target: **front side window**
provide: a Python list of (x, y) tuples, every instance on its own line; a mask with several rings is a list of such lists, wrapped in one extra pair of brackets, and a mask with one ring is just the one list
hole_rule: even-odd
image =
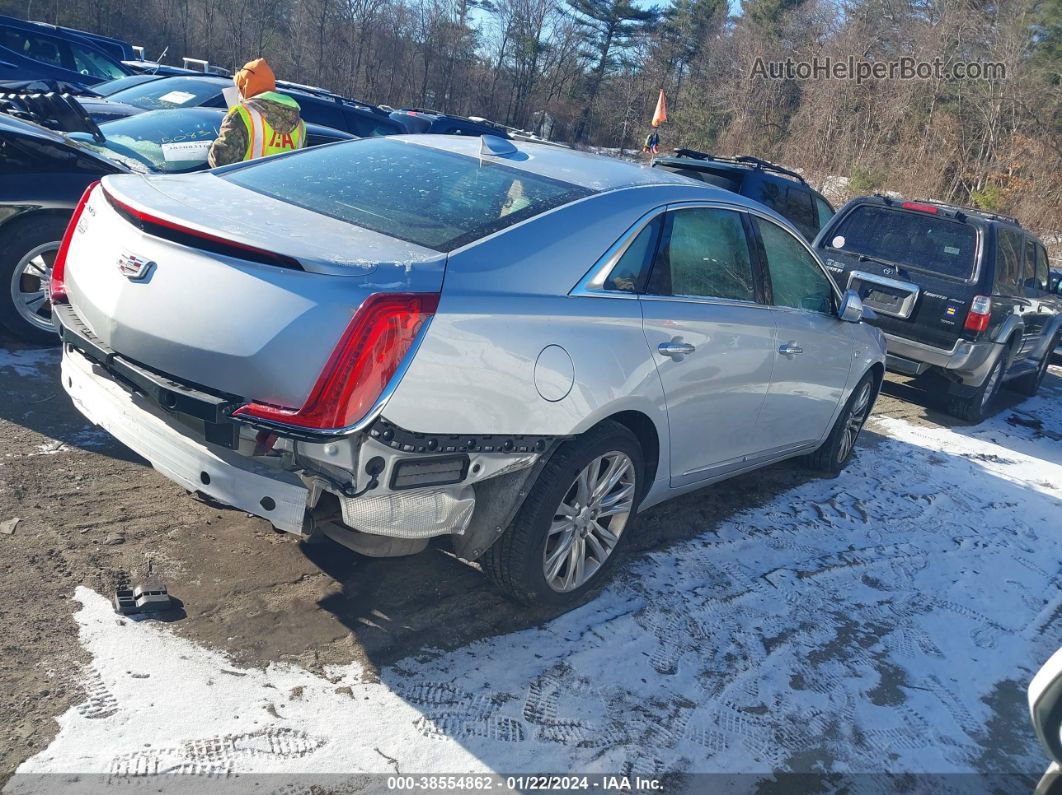
[(1037, 257), (1036, 274), (1037, 282), (1041, 290), (1048, 291), (1050, 282), (1049, 265), (1046, 250), (1039, 242), (1036, 246), (1037, 252)]
[(834, 307), (834, 292), (831, 283), (808, 249), (789, 232), (776, 224), (757, 217), (755, 223), (762, 239), (773, 293), (773, 305), (833, 315)]
[(671, 212), (666, 216), (662, 242), (655, 258), (647, 292), (651, 294), (756, 301), (753, 273), (748, 245), (740, 215), (734, 211), (710, 208), (690, 208)]
[(449, 152), (406, 141), (376, 137), (303, 151), (294, 157), (262, 158), (224, 174), (222, 178), (258, 193), (389, 236), (445, 253), (552, 209), (593, 194), (593, 190), (493, 161)]

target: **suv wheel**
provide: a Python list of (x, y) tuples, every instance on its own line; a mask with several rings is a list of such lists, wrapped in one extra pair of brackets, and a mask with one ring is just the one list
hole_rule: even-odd
[(811, 469), (831, 475), (839, 474), (847, 464), (853, 453), (856, 441), (872, 409), (875, 396), (875, 375), (871, 372), (867, 372), (853, 391), (848, 401), (838, 417), (830, 434), (820, 448), (803, 459), (804, 464)]
[(1037, 394), (1047, 372), (1056, 343), (1056, 339), (1052, 339), (1047, 346), (1044, 355), (1035, 372), (1017, 378), (1009, 383), (1008, 387), (1026, 396), (1033, 396)]
[(479, 560), (486, 574), (505, 594), (527, 605), (561, 605), (575, 602), (588, 591), (604, 582), (627, 538), (643, 489), (643, 455), (639, 442), (630, 430), (618, 423), (606, 422), (584, 435), (561, 446), (545, 466), (509, 528)]
[(18, 222), (0, 233), (0, 324), (13, 334), (27, 342), (45, 344), (57, 342), (48, 297), (51, 268), (65, 230), (67, 218), (46, 217)]
[(953, 397), (949, 400), (948, 409), (949, 413), (964, 420), (975, 423), (980, 422), (987, 416), (990, 405), (1000, 389), (1004, 367), (1008, 353), (1005, 349), (997, 359), (985, 381), (973, 394), (966, 397)]

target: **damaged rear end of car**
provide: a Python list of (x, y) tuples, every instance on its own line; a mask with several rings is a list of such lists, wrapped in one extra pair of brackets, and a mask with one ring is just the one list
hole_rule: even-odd
[[(186, 489), (267, 519), (278, 529), (304, 537), (318, 531), (364, 554), (385, 556), (418, 552), (434, 536), (453, 535), (458, 554), (472, 559), (507, 524), (531, 472), (554, 442), (546, 438), (434, 435), (406, 431), (384, 420), (383, 411), (438, 311), (448, 251), (490, 228), (416, 228), (416, 220), (368, 206), (357, 197), (327, 189), (329, 159), (320, 165), (326, 186), (319, 204), (299, 192), (308, 175), (280, 161), (259, 180), (258, 165), (166, 179), (122, 176), (91, 185), (75, 212), (54, 266), (51, 293), (63, 350), (62, 383), (80, 411)], [(381, 181), (388, 171), (392, 148), (374, 155)]]

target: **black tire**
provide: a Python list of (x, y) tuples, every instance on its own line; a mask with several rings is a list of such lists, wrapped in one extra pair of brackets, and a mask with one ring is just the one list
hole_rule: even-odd
[(1008, 388), (1027, 396), (1035, 396), (1038, 392), (1048, 369), (1055, 346), (1057, 338), (1052, 338), (1046, 347), (1045, 353), (1035, 372), (1024, 375), (1014, 379), (1007, 384)]
[(1009, 354), (1006, 348), (999, 356), (982, 385), (971, 395), (950, 397), (948, 404), (948, 413), (969, 422), (978, 423), (987, 417), (992, 403), (1001, 388), (1003, 372)]
[[(545, 465), (510, 526), (479, 560), (484, 572), (504, 594), (526, 605), (557, 606), (576, 603), (588, 592), (604, 583), (631, 534), (631, 525), (646, 487), (643, 454), (638, 440), (629, 429), (618, 423), (607, 420), (585, 434), (562, 445)], [(559, 508), (569, 494), (581, 472), (597, 459), (613, 453), (624, 453), (633, 465), (633, 502), (611, 552), (581, 586), (565, 591), (558, 591), (550, 585), (545, 571), (547, 542)]]
[[(51, 262), (65, 231), (68, 219), (60, 216), (47, 215), (12, 222), (10, 226), (0, 230), (0, 325), (17, 337), (27, 342), (39, 344), (58, 344), (58, 338), (52, 329), (29, 322), (17, 309), (13, 292), (16, 271), (23, 271), (22, 262), (30, 253), (44, 249), (41, 253), (50, 270)], [(23, 274), (19, 279), (19, 285), (24, 289), (48, 289), (47, 279), (31, 274)], [(39, 308), (38, 315), (44, 320), (50, 319), (50, 306), (46, 300)]]
[(839, 415), (828, 437), (815, 452), (802, 458), (802, 462), (807, 468), (829, 475), (837, 475), (843, 470), (851, 458), (860, 432), (871, 413), (878, 393), (879, 380), (873, 371), (868, 371), (859, 381)]

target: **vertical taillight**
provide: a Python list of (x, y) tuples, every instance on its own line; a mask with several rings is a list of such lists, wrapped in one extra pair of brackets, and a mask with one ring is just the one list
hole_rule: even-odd
[(65, 286), (65, 265), (71, 241), (84, 210), (93, 192), (100, 183), (98, 180), (93, 182), (86, 188), (76, 206), (66, 229), (51, 269), (49, 292), (49, 297), (52, 304), (58, 304), (67, 303), (68, 299)]
[(986, 330), (989, 324), (991, 312), (991, 298), (988, 296), (978, 295), (973, 298), (964, 323), (964, 329), (968, 331), (979, 332)]
[(425, 322), (435, 313), (440, 297), (437, 293), (378, 293), (367, 298), (356, 313), (331, 354), (304, 405), (297, 410), (253, 402), (236, 409), (234, 415), (312, 429), (336, 429), (350, 427), (367, 414), (389, 383), (412, 346)]

